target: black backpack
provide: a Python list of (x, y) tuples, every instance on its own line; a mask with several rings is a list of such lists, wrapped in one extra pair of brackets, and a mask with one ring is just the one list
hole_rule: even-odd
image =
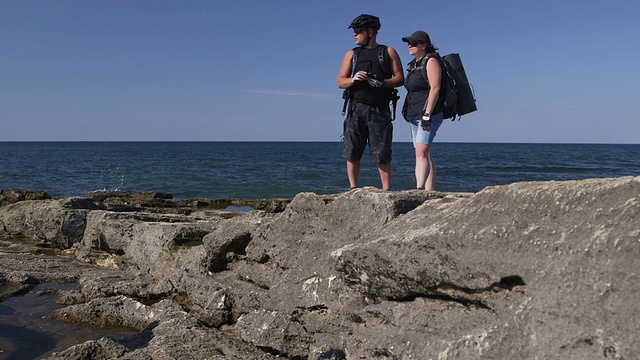
[(424, 77), (428, 80), (426, 72), (426, 62), (431, 57), (437, 58), (443, 70), (443, 74), (441, 88), (441, 95), (444, 99), (443, 110), (443, 118), (446, 119), (459, 120), (461, 116), (477, 110), (475, 96), (469, 83), (462, 63), (459, 54), (455, 53), (450, 54), (440, 57), (436, 52), (425, 57), (420, 65), (424, 66)]

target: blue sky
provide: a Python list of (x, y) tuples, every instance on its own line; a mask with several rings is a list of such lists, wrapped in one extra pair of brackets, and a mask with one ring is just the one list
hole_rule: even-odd
[[(42, 140), (151, 141), (339, 141), (342, 129), (341, 92), (335, 82), (344, 53), (353, 46), (353, 35), (347, 28), (353, 17), (366, 12), (382, 18), (378, 41), (396, 48), (404, 64), (412, 60), (401, 38), (418, 29), (427, 31), (442, 54), (459, 53), (476, 94), (478, 111), (441, 127), (437, 142), (499, 142), (640, 143), (640, 50), (639, 1), (432, 1), (351, 1), (343, 0), (307, 1), (234, 1), (68, 0), (62, 1), (0, 0), (0, 141), (38, 141)], [(409, 141), (409, 129), (398, 111), (394, 141)]]

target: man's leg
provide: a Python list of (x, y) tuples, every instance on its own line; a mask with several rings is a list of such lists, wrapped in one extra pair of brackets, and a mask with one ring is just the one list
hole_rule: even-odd
[(347, 173), (350, 187), (354, 188), (358, 186), (358, 181), (361, 164), (360, 160), (367, 143), (367, 139), (368, 133), (366, 119), (363, 115), (369, 109), (365, 104), (354, 103), (344, 123), (343, 142), (343, 156), (347, 162)]
[(386, 190), (390, 190), (391, 188), (391, 162), (387, 162), (387, 163), (378, 165), (378, 168), (383, 189)]
[(360, 161), (347, 161), (347, 172), (350, 185), (351, 189), (357, 187), (357, 185), (360, 169)]
[(381, 181), (382, 188), (385, 190), (391, 190), (391, 169), (392, 151), (393, 125), (391, 119), (391, 114), (388, 108), (381, 107), (371, 109), (369, 123), (369, 144), (371, 152), (372, 160), (377, 164)]

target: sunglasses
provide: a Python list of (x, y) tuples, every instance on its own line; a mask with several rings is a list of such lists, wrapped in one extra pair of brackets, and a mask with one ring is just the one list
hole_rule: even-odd
[(423, 42), (408, 42), (408, 45), (414, 47), (415, 47), (420, 44), (423, 44)]
[(364, 28), (354, 28), (353, 31), (355, 34), (359, 34), (364, 32), (368, 29)]

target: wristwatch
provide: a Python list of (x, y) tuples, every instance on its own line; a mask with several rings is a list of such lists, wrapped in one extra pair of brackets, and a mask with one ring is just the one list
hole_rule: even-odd
[(430, 119), (431, 114), (429, 113), (424, 113), (423, 118), (422, 116), (422, 120), (427, 121), (431, 120)]

